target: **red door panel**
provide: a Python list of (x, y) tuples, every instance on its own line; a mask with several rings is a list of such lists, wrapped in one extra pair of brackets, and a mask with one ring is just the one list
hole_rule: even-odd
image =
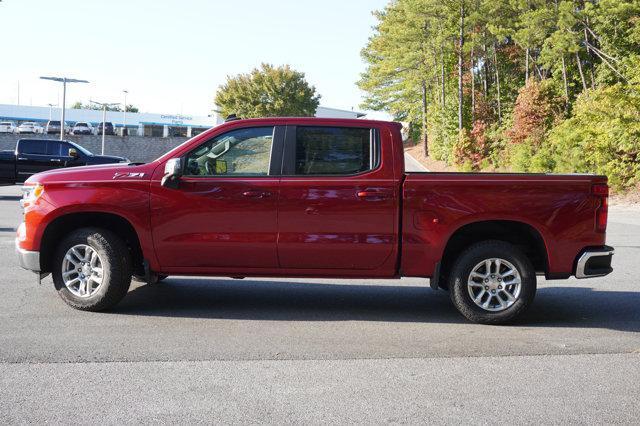
[(151, 216), (155, 248), (159, 262), (164, 267), (278, 268), (276, 249), (277, 223), (278, 178), (188, 178), (182, 177), (179, 189), (169, 189), (160, 186), (158, 182), (152, 183)]
[(380, 267), (392, 255), (397, 244), (395, 227), (396, 219), (395, 213), (397, 202), (395, 185), (392, 179), (372, 179), (364, 177), (358, 178), (304, 178), (282, 177), (278, 219), (279, 225), (278, 254), (281, 268), (330, 269), (374, 269)]

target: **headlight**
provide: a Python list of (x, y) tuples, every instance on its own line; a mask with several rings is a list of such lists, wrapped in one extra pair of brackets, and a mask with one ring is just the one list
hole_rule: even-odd
[(44, 192), (44, 186), (38, 183), (30, 185), (26, 185), (22, 187), (23, 196), (20, 203), (23, 208), (32, 203), (36, 201)]

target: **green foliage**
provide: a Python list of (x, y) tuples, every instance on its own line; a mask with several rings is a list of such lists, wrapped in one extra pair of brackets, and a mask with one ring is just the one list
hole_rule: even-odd
[(252, 70), (249, 74), (241, 74), (232, 77), (228, 77), (226, 83), (219, 88), (215, 98), (215, 103), (220, 109), (224, 116), (235, 114), (240, 117), (247, 118), (284, 116), (313, 116), (319, 104), (320, 95), (316, 93), (315, 87), (309, 85), (305, 79), (305, 74), (294, 70), (287, 65), (278, 67), (263, 63), (260, 68)]
[(558, 172), (593, 172), (607, 175), (614, 187), (623, 188), (630, 187), (640, 182), (640, 84), (626, 85), (619, 83), (612, 86), (588, 92), (580, 96), (576, 104), (574, 115), (552, 130), (549, 135), (549, 146), (554, 162), (552, 170)]
[[(70, 109), (82, 109), (99, 110), (103, 110), (102, 106), (95, 104), (91, 103), (87, 104), (83, 104), (79, 101), (77, 101), (71, 105)], [(138, 108), (130, 104), (126, 106), (126, 111), (134, 113), (140, 112)], [(122, 107), (116, 105), (114, 106), (107, 106), (106, 111), (122, 111)]]
[[(638, 88), (640, 84), (640, 0), (391, 0), (384, 10), (375, 13), (378, 22), (361, 55), (368, 66), (357, 85), (366, 93), (364, 108), (390, 112), (396, 119), (410, 122), (414, 131), (427, 130), (430, 156), (466, 170), (491, 169), (533, 172), (594, 172), (608, 174), (613, 185), (619, 188), (632, 186), (639, 181), (639, 143)], [(458, 129), (458, 106), (461, 101), (463, 110), (462, 131)], [(462, 79), (458, 72), (458, 60), (462, 62)], [(462, 97), (458, 92), (458, 83), (463, 85)]]
[(456, 109), (456, 105), (450, 104), (443, 108), (441, 105), (435, 105), (431, 112), (430, 119), (428, 125), (428, 131), (430, 147), (430, 155), (437, 160), (444, 161), (448, 164), (455, 164), (454, 151), (454, 146), (459, 142), (459, 138), (457, 126)]

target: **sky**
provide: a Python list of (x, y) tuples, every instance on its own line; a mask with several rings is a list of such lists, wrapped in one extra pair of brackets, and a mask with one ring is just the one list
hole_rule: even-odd
[(67, 106), (76, 101), (87, 103), (90, 98), (102, 102), (123, 102), (123, 89), (128, 90), (127, 103), (139, 107), (141, 112), (206, 115), (211, 112), (215, 90), (230, 75), (247, 72), (264, 62), (276, 65), (288, 64), (306, 74), (307, 81), (322, 95), (321, 105), (335, 108), (360, 110), (362, 95), (355, 83), (366, 67), (359, 54), (372, 32), (375, 20), (371, 12), (383, 8), (388, 0), (234, 0), (3, 0), (0, 4), (0, 43), (3, 53), (0, 62), (0, 103), (18, 103), (18, 89), (20, 105), (61, 104), (61, 84), (39, 79), (39, 76), (63, 76), (89, 80), (90, 84), (74, 84), (67, 87)]

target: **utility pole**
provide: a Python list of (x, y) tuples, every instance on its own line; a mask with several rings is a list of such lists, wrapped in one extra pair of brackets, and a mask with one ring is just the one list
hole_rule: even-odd
[(63, 83), (63, 93), (62, 100), (60, 132), (60, 140), (64, 140), (65, 122), (65, 116), (66, 94), (66, 83), (90, 83), (85, 80), (73, 79), (65, 77), (45, 77), (41, 76), (40, 79), (50, 80)]
[(49, 103), (47, 104), (49, 107), (49, 121), (51, 121), (52, 117), (52, 107), (57, 106), (57, 104), (53, 104)]
[(127, 90), (123, 90), (124, 97), (123, 114), (123, 127), (122, 134), (123, 138), (125, 136), (126, 128), (126, 114), (127, 104), (126, 100), (128, 92)]
[(91, 100), (90, 99), (90, 103), (93, 103), (97, 105), (102, 106), (103, 111), (102, 128), (101, 154), (102, 155), (104, 155), (105, 149), (105, 138), (106, 130), (105, 132), (106, 115), (106, 111), (108, 107), (110, 107), (118, 105), (118, 103), (103, 103)]

